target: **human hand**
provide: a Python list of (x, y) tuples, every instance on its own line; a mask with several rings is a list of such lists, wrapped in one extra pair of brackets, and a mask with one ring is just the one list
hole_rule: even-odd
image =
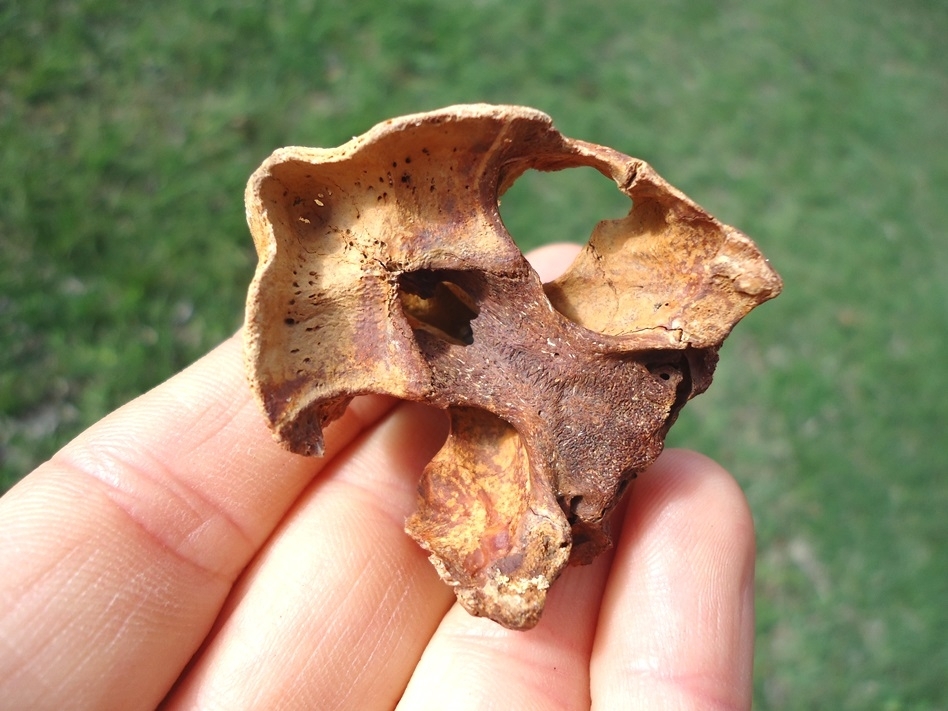
[[(326, 433), (326, 457), (319, 459), (291, 455), (273, 441), (246, 384), (239, 337), (234, 337), (180, 374), (90, 428), (0, 499), (0, 702), (2, 708), (195, 708), (512, 709), (563, 708), (746, 708), (750, 706), (753, 629), (753, 522), (736, 482), (716, 464), (692, 452), (668, 451), (634, 483), (615, 548), (589, 566), (567, 569), (551, 590), (543, 619), (531, 632), (514, 632), (465, 613), (402, 526), (416, 504), (416, 480), (447, 434), (443, 414), (423, 406), (374, 396), (357, 398)], [(546, 279), (564, 269), (576, 249), (561, 244), (538, 250), (531, 259)]]

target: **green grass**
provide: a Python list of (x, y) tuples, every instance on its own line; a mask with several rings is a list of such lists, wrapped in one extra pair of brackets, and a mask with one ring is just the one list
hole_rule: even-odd
[[(751, 315), (728, 340), (712, 390), (688, 406), (671, 436), (673, 443), (701, 449), (727, 465), (741, 480), (755, 513), (759, 540), (756, 705), (762, 709), (945, 709), (948, 660), (948, 515), (948, 447), (942, 442), (948, 421), (948, 238), (948, 151), (948, 9), (940, 2), (871, 0), (588, 2), (538, 0), (504, 3), (289, 1), (276, 11), (254, 2), (37, 2), (0, 4), (0, 463), (5, 488), (101, 415), (174, 373), (237, 328), (255, 257), (243, 219), (242, 190), (247, 176), (273, 148), (286, 144), (334, 146), (385, 118), (464, 101), (518, 102), (546, 110), (567, 135), (602, 143), (645, 159), (707, 209), (755, 237), (787, 281), (784, 295)], [(555, 239), (584, 240), (595, 221), (621, 211), (608, 182), (568, 173), (525, 176), (505, 198), (501, 212), (524, 247)]]

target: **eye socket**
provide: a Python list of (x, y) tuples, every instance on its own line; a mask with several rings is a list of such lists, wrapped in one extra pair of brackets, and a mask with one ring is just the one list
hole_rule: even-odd
[(447, 279), (447, 274), (431, 270), (419, 270), (402, 274), (399, 278), (399, 297), (403, 312), (412, 328), (418, 331), (423, 331), (451, 344), (466, 346), (475, 342), (471, 323), (480, 313), (475, 301), (462, 287)]

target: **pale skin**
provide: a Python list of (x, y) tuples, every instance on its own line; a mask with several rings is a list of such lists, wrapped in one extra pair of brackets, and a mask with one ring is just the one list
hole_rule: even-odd
[[(356, 398), (342, 418), (328, 428), (326, 457), (304, 459), (276, 445), (246, 384), (238, 335), (177, 376), (94, 425), (0, 499), (0, 705), (5, 708), (184, 709), (742, 709), (750, 707), (753, 636), (754, 523), (739, 486), (719, 465), (691, 451), (667, 451), (637, 480), (618, 513), (624, 517), (614, 549), (589, 566), (567, 569), (551, 590), (543, 618), (534, 630), (516, 633), (464, 612), (416, 544), (401, 529), (415, 505), (418, 474), (446, 436), (443, 412), (375, 396)], [(555, 276), (569, 264), (576, 248), (558, 244), (530, 256), (543, 278)]]

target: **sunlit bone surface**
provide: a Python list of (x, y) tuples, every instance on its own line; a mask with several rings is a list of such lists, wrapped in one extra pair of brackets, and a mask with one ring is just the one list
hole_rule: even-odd
[[(451, 424), (449, 438), (421, 476), (418, 508), (406, 525), (466, 609), (514, 629), (529, 629), (539, 620), (549, 587), (567, 564), (586, 564), (611, 544), (607, 517), (631, 479), (659, 455), (666, 433), (686, 400), (708, 388), (722, 341), (744, 314), (780, 292), (781, 281), (750, 239), (732, 227), (719, 223), (639, 160), (602, 146), (563, 137), (543, 112), (516, 106), (466, 105), (389, 120), (336, 149), (291, 147), (278, 150), (251, 176), (246, 193), (247, 216), (260, 261), (247, 299), (246, 352), (251, 383), (277, 439), (295, 453), (322, 455), (324, 429), (356, 394), (383, 393), (447, 409)], [(629, 216), (600, 223), (568, 272), (544, 285), (509, 236), (498, 212), (498, 198), (526, 169), (557, 170), (582, 166), (595, 167), (631, 199)]]

